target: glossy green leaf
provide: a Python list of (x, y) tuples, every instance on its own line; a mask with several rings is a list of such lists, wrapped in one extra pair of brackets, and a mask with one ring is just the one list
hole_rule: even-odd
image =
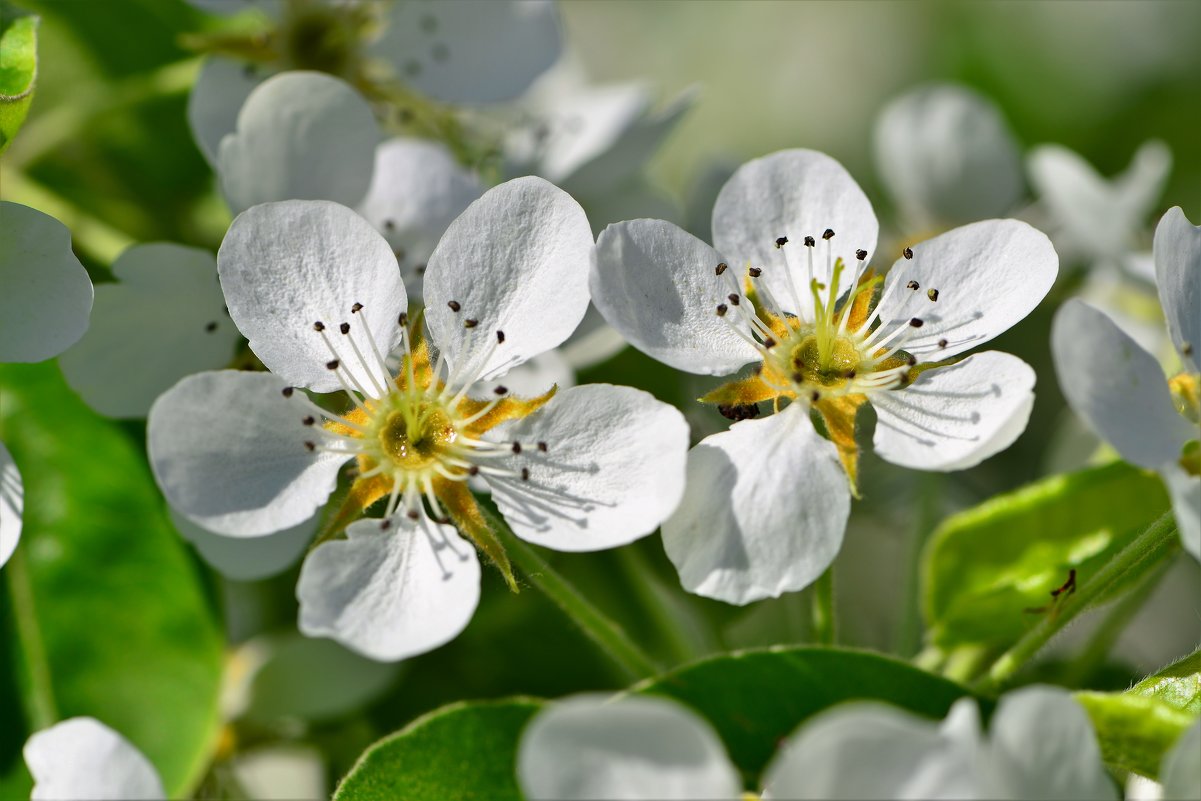
[(37, 73), (37, 17), (17, 12), (6, 4), (0, 2), (0, 154), (6, 149), (23, 123), (33, 99)]
[(1201, 649), (1179, 660), (1141, 681), (1129, 690), (1129, 694), (1154, 698), (1180, 710), (1196, 716), (1201, 714)]
[(1052, 591), (1064, 585), (1074, 568), (1077, 584), (1082, 583), (1169, 507), (1169, 501), (1159, 477), (1120, 462), (1105, 466), (1049, 478), (947, 518), (933, 535), (923, 560), (924, 608), (930, 643), (944, 649), (974, 644), (1003, 649), (1017, 640), (1045, 614), (1054, 614)]
[[(16, 662), (25, 720), (4, 723), (24, 729), (18, 741), (32, 730), (72, 716), (91, 715), (123, 734), (150, 758), (172, 797), (188, 792), (208, 763), (219, 730), (218, 701), (223, 652), (221, 636), (186, 547), (167, 520), (161, 500), (140, 451), (116, 425), (93, 414), (66, 386), (55, 363), (0, 366), (0, 435), (23, 473), (25, 489), (24, 528), (15, 553), (0, 575), (10, 614), (0, 645)], [(18, 755), (7, 754), (6, 769), (24, 772)]]
[(1127, 693), (1078, 692), (1074, 695), (1087, 711), (1095, 728), (1104, 760), (1111, 768), (1134, 772), (1147, 777), (1156, 778), (1164, 756), (1178, 740), (1185, 730), (1196, 720), (1196, 716), (1180, 710), (1157, 698)]
[(402, 730), (378, 742), (366, 751), (335, 792), (333, 801), (448, 801), (520, 801), (522, 797), (516, 783), (515, 770), (516, 750), (521, 730), (544, 703), (534, 699), (519, 698), (488, 702), (460, 703), (444, 707), (418, 719)]

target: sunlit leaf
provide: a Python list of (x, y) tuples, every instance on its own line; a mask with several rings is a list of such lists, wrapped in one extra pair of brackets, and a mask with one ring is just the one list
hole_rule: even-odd
[(1130, 694), (1157, 699), (1177, 709), (1196, 715), (1201, 715), (1201, 649), (1170, 665), (1141, 681), (1129, 690)]
[(1116, 694), (1089, 692), (1079, 692), (1074, 695), (1086, 709), (1096, 730), (1104, 761), (1112, 768), (1134, 772), (1147, 777), (1156, 778), (1164, 756), (1196, 717), (1157, 698), (1127, 693)]
[(20, 13), (6, 3), (0, 3), (0, 154), (8, 147), (24, 121), (33, 99), (37, 72), (37, 33), (38, 17)]

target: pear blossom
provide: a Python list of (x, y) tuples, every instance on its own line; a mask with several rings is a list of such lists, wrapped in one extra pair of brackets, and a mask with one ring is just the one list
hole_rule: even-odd
[(1197, 311), (1201, 306), (1201, 228), (1192, 225), (1178, 206), (1165, 213), (1155, 232), (1153, 254), (1159, 297), (1167, 322), (1167, 332), (1177, 352), (1182, 371), (1168, 380), (1157, 360), (1100, 310), (1080, 300), (1070, 300), (1057, 311), (1052, 330), (1052, 350), (1061, 388), (1070, 406), (1098, 436), (1109, 442), (1127, 462), (1160, 472), (1167, 486), (1185, 550), (1201, 560), (1201, 383), (1197, 350), (1201, 345), (1201, 320)]
[(23, 747), (24, 759), (35, 782), (31, 797), (32, 801), (75, 801), (79, 799), (149, 800), (167, 798), (161, 780), (153, 765), (138, 749), (116, 731), (91, 717), (76, 717), (58, 723), (31, 736)]
[[(812, 799), (993, 798), (1011, 799), (1117, 799), (1116, 788), (1105, 772), (1095, 734), (1083, 709), (1066, 691), (1036, 685), (1004, 695), (992, 719), (990, 737), (982, 736), (979, 711), (973, 698), (957, 700), (941, 725), (880, 703), (859, 702), (838, 706), (817, 715), (784, 741), (763, 776), (762, 799)], [(708, 722), (677, 702), (653, 696), (626, 695), (615, 698), (585, 694), (550, 705), (529, 722), (518, 745), (517, 776), (529, 799), (630, 799), (742, 799), (740, 775)]]
[[(662, 526), (664, 546), (688, 591), (740, 605), (806, 587), (828, 567), (839, 550), (857, 477), (856, 414), (868, 402), (876, 409), (875, 449), (888, 462), (917, 469), (943, 471), (968, 468), (1009, 446), (1024, 429), (1033, 403), (1034, 372), (1018, 358), (994, 351), (965, 355), (1023, 319), (1042, 299), (1056, 278), (1057, 256), (1047, 237), (1021, 221), (991, 220), (967, 225), (906, 249), (885, 277), (869, 269), (879, 228), (867, 198), (840, 164), (819, 152), (792, 149), (747, 163), (732, 176), (718, 197), (713, 214), (714, 248), (662, 220), (636, 220), (612, 225), (601, 234), (592, 285), (594, 303), (633, 346), (672, 367), (697, 374), (728, 375), (751, 363), (752, 371), (701, 398), (738, 423), (703, 440), (689, 454), (687, 492), (678, 512)], [(828, 439), (813, 424), (814, 415), (823, 422)], [(761, 420), (762, 403), (775, 413)]]
[[(678, 411), (637, 390), (606, 385), (582, 386), (522, 399), (491, 380), (567, 339), (588, 304), (588, 274), (595, 258), (590, 228), (578, 203), (542, 179), (523, 177), (490, 190), (453, 222), (434, 252), (425, 275), (425, 330), (407, 313), (408, 299), (392, 249), (370, 224), (350, 209), (325, 201), (285, 201), (254, 206), (236, 218), (218, 252), (218, 270), (231, 317), (269, 373), (209, 372), (186, 377), (155, 402), (148, 423), (148, 449), (156, 477), (172, 508), (203, 528), (231, 537), (262, 537), (309, 520), (328, 498), (344, 463), (355, 461), (349, 493), (331, 525), (340, 527), (380, 501), (384, 518), (354, 521), (343, 539), (322, 542), (305, 559), (298, 587), (301, 632), (330, 637), (371, 658), (390, 661), (426, 651), (451, 639), (467, 624), (479, 598), (478, 547), (513, 581), (505, 555), (466, 484), (472, 477), (486, 481), (498, 508), (517, 536), (559, 550), (586, 551), (623, 545), (651, 532), (673, 511), (682, 494), (687, 427)], [(352, 405), (341, 411), (304, 392), (345, 392)], [(403, 355), (394, 374), (385, 358), (396, 349)]]

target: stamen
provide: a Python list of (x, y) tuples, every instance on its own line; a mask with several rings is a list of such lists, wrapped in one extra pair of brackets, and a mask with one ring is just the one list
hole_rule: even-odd
[(905, 247), (902, 252), (904, 258), (908, 260), (913, 258), (913, 250), (909, 247)]
[(781, 249), (789, 241), (786, 236), (782, 236), (775, 240), (775, 249)]
[(451, 311), (458, 313), (461, 309), (461, 304), (454, 300), (449, 300), (447, 304)]
[(728, 268), (728, 264), (724, 262), (718, 264), (715, 270), (715, 274), (720, 277)]
[(927, 291), (927, 295), (930, 301), (935, 302), (938, 300), (939, 294), (939, 290), (932, 288)]

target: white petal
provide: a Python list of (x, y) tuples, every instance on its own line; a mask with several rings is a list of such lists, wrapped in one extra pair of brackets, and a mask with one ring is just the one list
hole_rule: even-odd
[(739, 605), (801, 589), (815, 581), (833, 561), (842, 543), (850, 506), (850, 491), (834, 445), (817, 434), (801, 404), (796, 404), (766, 419), (738, 422), (727, 431), (705, 438), (689, 453), (685, 494), (676, 513), (663, 524), (663, 544), (687, 591)]
[(119, 283), (97, 285), (90, 327), (82, 339), (62, 355), (60, 363), (68, 383), (98, 412), (113, 417), (144, 417), (156, 398), (183, 377), (193, 373), (225, 367), (233, 359), (240, 334), (224, 312), (225, 300), (218, 282), (215, 258), (208, 251), (165, 243), (132, 246), (113, 263), (112, 270)]
[(546, 0), (469, 0), (451, 3), (411, 2), (392, 4), (383, 36), (372, 46), (372, 53), (395, 64), (399, 78), (423, 93), (448, 103), (488, 103), (514, 99), (558, 59), (561, 46), (558, 17), (554, 4)]
[[(563, 551), (592, 551), (624, 545), (650, 533), (675, 509), (683, 493), (689, 427), (677, 409), (654, 399), (649, 393), (627, 387), (595, 384), (560, 391), (546, 406), (524, 419), (489, 432), (486, 438), (496, 442), (520, 442), (520, 452), (488, 462), (511, 471), (512, 476), (485, 475), (499, 509), (516, 534), (529, 542)], [(528, 481), (520, 478), (528, 469)], [(546, 443), (545, 453), (538, 443)]]
[(1201, 721), (1198, 721), (1186, 730), (1165, 758), (1161, 772), (1161, 777), (1163, 784), (1163, 798), (1175, 801), (1201, 797)]
[(286, 398), (281, 393), (287, 383), (268, 373), (221, 371), (197, 374), (183, 379), (155, 402), (148, 418), (147, 444), (151, 465), (170, 506), (210, 531), (238, 537), (254, 537), (287, 529), (309, 519), (332, 491), (344, 456), (310, 451), (303, 444), (316, 434), (300, 422), (308, 413), (298, 397)]
[(433, 523), (423, 514), (415, 521), (401, 515), (384, 531), (379, 520), (361, 520), (347, 528), (348, 539), (328, 541), (314, 550), (304, 562), (297, 587), (300, 610), (299, 628), (304, 635), (329, 637), (356, 652), (379, 661), (396, 661), (430, 651), (457, 637), (471, 619), (479, 599), (480, 567), (474, 548), (451, 527)]
[(75, 801), (79, 799), (165, 799), (166, 795), (155, 768), (139, 750), (119, 734), (95, 719), (88, 717), (76, 717), (58, 723), (31, 736), (24, 746), (24, 757), (35, 782), (31, 797), (35, 801)]
[(861, 703), (836, 708), (819, 714), (786, 741), (766, 772), (764, 797), (774, 799), (835, 799), (976, 798), (975, 759), (980, 734), (973, 700), (964, 705), (957, 703), (948, 717), (960, 736), (953, 736), (935, 723), (883, 704)]
[[(923, 326), (911, 332), (903, 348), (923, 361), (942, 360), (985, 343), (1021, 321), (1041, 302), (1053, 284), (1058, 272), (1058, 257), (1047, 235), (1018, 220), (988, 220), (966, 225), (912, 247), (913, 259), (899, 258), (890, 271), (877, 311), (888, 328), (921, 319)], [(918, 289), (909, 288), (910, 281), (918, 283)]]
[(217, 160), (222, 190), (234, 214), (262, 202), (296, 199), (326, 199), (352, 207), (362, 201), (370, 185), (379, 130), (369, 105), (351, 86), (331, 76), (313, 72), (287, 72), (269, 78), (251, 92), (238, 114), (236, 131), (221, 140)]
[[(192, 134), (200, 150), (211, 165), (216, 166), (221, 141), (227, 135), (235, 132), (239, 112), (252, 91), (271, 75), (267, 72), (236, 60), (217, 56), (208, 56), (204, 61), (194, 83), (188, 100), (187, 115)], [(227, 0), (212, 0), (226, 7), (230, 5)]]
[(1191, 475), (1174, 462), (1163, 467), (1160, 471), (1168, 488), (1177, 525), (1185, 550), (1201, 562), (1201, 477)]
[(1117, 798), (1116, 787), (1104, 768), (1099, 747), (1091, 724), (1083, 708), (1063, 689), (1033, 685), (1002, 696), (991, 722), (989, 771), (992, 781), (988, 797), (1044, 799), (1059, 801), (1095, 799), (1099, 801)]
[(599, 695), (580, 695), (549, 705), (528, 724), (519, 743), (517, 773), (522, 792), (533, 801), (544, 799), (559, 801), (662, 799), (734, 799), (740, 796), (741, 782), (718, 737), (706, 720), (677, 702), (653, 696), (630, 695), (614, 699)]
[(258, 580), (280, 573), (298, 561), (315, 534), (319, 521), (319, 514), (285, 530), (255, 537), (236, 537), (210, 531), (194, 523), (173, 509), (169, 509), (170, 518), (177, 531), (194, 546), (203, 560), (227, 578), (238, 581)]
[(952, 84), (936, 84), (915, 89), (890, 102), (875, 123), (874, 147), (877, 167), (881, 177), (912, 228), (929, 230), (1004, 215), (1014, 207), (1022, 190), (1023, 176), (1017, 144), (1000, 110), (989, 99), (965, 87)]
[(0, 568), (4, 565), (12, 555), (19, 541), (22, 529), (24, 489), (20, 473), (10, 453), (0, 441)]
[(1192, 225), (1187, 219), (1180, 207), (1173, 207), (1162, 218), (1156, 230), (1153, 249), (1157, 285), (1160, 299), (1173, 341), (1184, 362), (1194, 372), (1201, 370), (1201, 275), (1201, 227)]
[(1078, 300), (1069, 300), (1057, 311), (1052, 328), (1051, 346), (1060, 386), (1070, 406), (1099, 436), (1111, 443), (1124, 459), (1137, 465), (1154, 469), (1179, 457), (1181, 447), (1190, 436), (1190, 428), (1175, 410), (1163, 372), (1156, 360), (1116, 326), (1104, 313)]
[[(745, 272), (733, 263), (718, 277), (715, 270), (725, 259), (715, 250), (671, 223), (658, 220), (636, 220), (608, 226), (601, 234), (597, 248), (597, 266), (591, 280), (593, 302), (602, 315), (637, 349), (675, 368), (694, 373), (724, 375), (759, 357), (756, 351), (734, 328), (749, 336), (750, 328), (726, 297), (733, 292), (741, 294), (740, 277)], [(730, 307), (724, 319), (715, 313), (719, 303)]]
[(86, 272), (71, 250), (71, 235), (67, 228), (56, 219), (31, 208), (11, 202), (0, 201), (0, 242), (4, 243), (0, 253), (0, 362), (38, 362), (55, 356), (77, 341), (86, 329), (93, 298), (92, 284)]
[[(452, 223), (431, 258), (425, 276), (426, 318), (434, 343), (445, 351), (452, 366), (473, 376), (496, 375), (562, 343), (578, 325), (588, 306), (588, 275), (595, 259), (591, 230), (584, 213), (574, 199), (541, 178), (527, 177), (506, 182), (488, 191)], [(505, 333), (504, 343), (496, 347), (498, 330)], [(448, 305), (453, 300), (462, 309), (455, 313)], [(476, 320), (475, 327), (467, 327), (466, 320)]]
[[(337, 375), (325, 366), (334, 356), (325, 341), (332, 341), (344, 375), (348, 370), (369, 394), (378, 394), (377, 384), (389, 378), (378, 364), (362, 326), (369, 325), (376, 344), (384, 355), (393, 351), (401, 342), (402, 332), (396, 321), (407, 308), (407, 296), (396, 260), (386, 241), (363, 218), (343, 206), (323, 201), (289, 201), (260, 205), (236, 217), (218, 251), (218, 271), (231, 316), (257, 356), (272, 371), (291, 383), (325, 393), (343, 388)], [(350, 346), (352, 340), (372, 368), (366, 370)], [(337, 327), (344, 322), (351, 324), (350, 336), (341, 336)], [(326, 325), (325, 338), (313, 329), (315, 321)], [(356, 302), (365, 305), (360, 313), (351, 312)]]
[(376, 148), (374, 172), (370, 189), (359, 211), (382, 233), (395, 253), (405, 278), (410, 297), (421, 298), (422, 274), (438, 242), (453, 220), (484, 193), (484, 187), (475, 173), (461, 166), (443, 144), (428, 140), (393, 138)]
[(1019, 358), (996, 350), (973, 355), (958, 363), (925, 371), (906, 389), (874, 393), (870, 398), (878, 416), (873, 445), (880, 456), (895, 464), (916, 469), (943, 471), (966, 469), (1007, 448), (1024, 431), (1033, 405), (1034, 370)]
[[(809, 259), (813, 261), (812, 277), (824, 285), (830, 281), (832, 263), (840, 257), (849, 268), (856, 265), (856, 251), (862, 249), (874, 256), (879, 227), (867, 197), (843, 166), (825, 154), (809, 150), (786, 150), (748, 162), (739, 168), (721, 190), (713, 210), (712, 227), (715, 246), (741, 275), (748, 264), (763, 269), (763, 279), (778, 302), (788, 312), (800, 313), (812, 309), (812, 297), (809, 293)], [(850, 268), (841, 276), (839, 294), (850, 286), (853, 277)], [(807, 235), (815, 238), (818, 246), (807, 249), (802, 242)], [(836, 232), (833, 238), (824, 242), (821, 238), (827, 228)], [(774, 243), (781, 237), (788, 237), (789, 243), (778, 249)]]

